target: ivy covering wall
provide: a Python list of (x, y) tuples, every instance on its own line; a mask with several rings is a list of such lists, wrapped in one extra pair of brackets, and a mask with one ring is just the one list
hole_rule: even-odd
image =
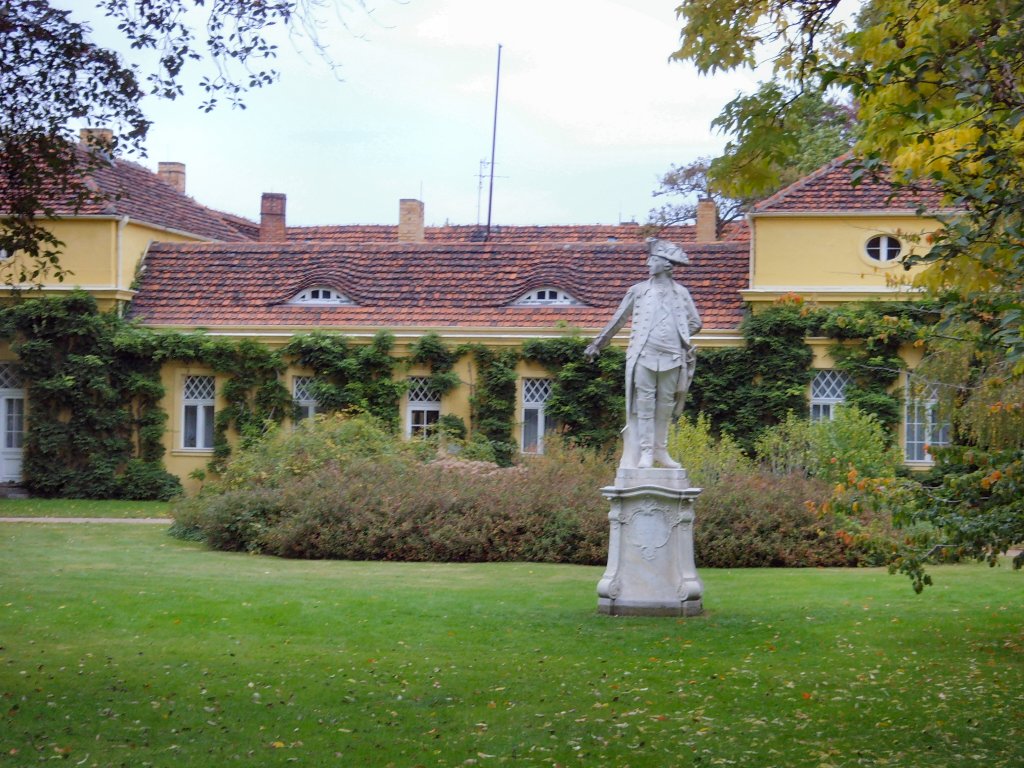
[(934, 324), (938, 318), (930, 305), (918, 302), (888, 302), (840, 307), (815, 316), (809, 328), (813, 334), (838, 340), (830, 349), (836, 368), (850, 375), (850, 383), (846, 390), (846, 402), (876, 416), (888, 429), (893, 430), (900, 421), (901, 402), (899, 393), (893, 389), (906, 366), (899, 354), (900, 348), (920, 338), (921, 329)]
[(814, 355), (805, 341), (810, 322), (808, 314), (800, 302), (793, 300), (779, 303), (764, 311), (746, 316), (740, 326), (746, 344), (742, 347), (699, 350), (695, 376), (688, 396), (687, 413), (706, 413), (715, 432), (728, 434), (749, 452), (757, 437), (764, 429), (782, 421), (789, 412), (807, 414), (807, 388), (812, 376), (810, 366)]
[(518, 350), (512, 349), (497, 351), (478, 344), (460, 346), (459, 353), (471, 354), (476, 362), (477, 380), (473, 382), (470, 397), (471, 418), (475, 428), (490, 445), (497, 463), (502, 466), (510, 466), (518, 449), (513, 439), (513, 427), (516, 410), (516, 386), (518, 377), (516, 367), (521, 355)]
[(545, 414), (556, 423), (567, 438), (584, 447), (594, 449), (611, 450), (617, 447), (619, 433), (624, 423), (625, 396), (623, 383), (625, 374), (625, 350), (609, 347), (595, 360), (589, 362), (583, 354), (589, 340), (573, 336), (563, 338), (529, 341), (524, 345), (523, 354), (525, 358), (539, 363), (553, 374), (551, 395), (545, 405)]
[(19, 370), (29, 392), (30, 416), (23, 457), (23, 471), (28, 489), (37, 495), (94, 498), (168, 498), (181, 490), (179, 481), (162, 469), (163, 433), (167, 416), (157, 406), (164, 392), (159, 376), (159, 359), (153, 352), (148, 333), (125, 324), (116, 315), (99, 313), (94, 298), (78, 291), (66, 298), (26, 300), (0, 311), (0, 334), (19, 358)]
[(405, 390), (405, 383), (393, 380), (393, 373), (397, 360), (391, 355), (394, 345), (394, 336), (385, 330), (377, 333), (369, 344), (356, 345), (344, 336), (319, 332), (295, 337), (282, 351), (299, 365), (312, 369), (315, 377), (312, 390), (319, 407), (327, 411), (346, 411), (370, 413), (392, 430), (397, 430), (399, 419), (399, 402)]
[[(29, 415), (23, 465), (26, 487), (36, 495), (103, 498), (167, 498), (181, 491), (180, 481), (164, 470), (163, 459), (167, 415), (159, 406), (165, 394), (159, 371), (168, 360), (208, 367), (222, 379), (219, 395), (228, 403), (217, 411), (212, 471), (220, 471), (231, 452), (228, 436), (233, 432), (244, 446), (295, 413), (291, 395), (280, 379), (290, 363), (314, 371), (314, 394), (322, 411), (369, 412), (394, 431), (399, 427), (399, 403), (407, 385), (394, 377), (402, 364), (428, 365), (431, 385), (440, 396), (461, 385), (453, 365), (466, 354), (474, 358), (476, 377), (469, 385), (473, 433), (487, 444), (499, 464), (511, 464), (518, 452), (513, 437), (516, 415), (517, 362), (526, 358), (550, 370), (554, 384), (545, 411), (571, 441), (588, 448), (614, 450), (623, 420), (624, 350), (609, 348), (593, 361), (585, 359), (586, 340), (576, 336), (527, 342), (522, 349), (493, 349), (477, 344), (450, 348), (435, 334), (427, 334), (411, 346), (408, 360), (394, 357), (394, 336), (383, 330), (368, 343), (357, 344), (342, 335), (319, 333), (298, 336), (278, 351), (254, 341), (213, 338), (201, 333), (161, 333), (128, 322), (113, 313), (100, 313), (92, 296), (76, 291), (65, 297), (24, 299), (0, 311), (0, 337), (9, 342), (29, 394)], [(892, 426), (899, 420), (899, 396), (889, 391), (904, 366), (897, 352), (931, 319), (926, 308), (912, 304), (849, 306), (833, 310), (810, 309), (794, 298), (745, 319), (742, 325), (745, 347), (701, 350), (687, 405), (688, 413), (704, 412), (716, 431), (729, 434), (748, 449), (762, 430), (784, 419), (788, 411), (805, 415), (812, 354), (806, 342), (807, 335), (825, 335), (838, 340), (832, 351), (838, 368), (852, 375), (846, 399)]]

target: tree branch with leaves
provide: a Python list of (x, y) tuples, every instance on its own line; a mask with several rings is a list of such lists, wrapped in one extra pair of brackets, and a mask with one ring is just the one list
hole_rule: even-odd
[[(895, 189), (928, 187), (942, 194), (942, 211), (921, 211), (939, 219), (943, 228), (928, 236), (927, 252), (906, 257), (905, 266), (926, 265), (917, 282), (935, 296), (942, 318), (920, 342), (941, 347), (937, 357), (970, 361), (970, 365), (928, 373), (932, 384), (957, 393), (950, 416), (956, 429), (954, 446), (935, 450), (937, 477), (902, 482), (900, 492), (882, 488), (903, 523), (926, 523), (941, 530), (950, 546), (964, 555), (993, 559), (1024, 536), (1024, 513), (1018, 481), (1024, 451), (1019, 438), (1020, 384), (1024, 368), (1024, 0), (872, 0), (863, 3), (852, 28), (837, 16), (838, 3), (780, 0), (688, 0), (677, 9), (683, 27), (677, 59), (691, 62), (704, 73), (754, 66), (762, 56), (773, 64), (772, 78), (757, 94), (739, 97), (718, 119), (718, 125), (735, 129), (735, 155), (748, 160), (736, 168), (743, 190), (755, 189), (773, 166), (801, 153), (787, 132), (802, 96), (836, 89), (849, 95), (857, 106), (856, 176), (886, 179)], [(918, 589), (926, 582), (921, 566), (926, 554), (907, 549), (893, 562), (912, 576)]]
[[(63, 245), (41, 220), (79, 213), (87, 204), (104, 202), (103, 196), (89, 183), (89, 175), (121, 155), (142, 155), (149, 124), (141, 105), (146, 94), (171, 100), (183, 94), (189, 82), (207, 95), (200, 108), (209, 111), (224, 101), (235, 107), (244, 107), (244, 93), (273, 84), (280, 74), (272, 65), (278, 51), (270, 36), (277, 29), (305, 39), (323, 56), (328, 66), (334, 66), (320, 41), (321, 13), (336, 3), (307, 0), (99, 0), (96, 6), (115, 21), (126, 50), (156, 53), (150, 66), (128, 63), (121, 52), (95, 44), (90, 25), (47, 0), (0, 0), (0, 256), (0, 280), (9, 285), (39, 285), (48, 280), (63, 280), (67, 273), (59, 262)], [(76, 130), (82, 126), (102, 127), (111, 131), (111, 139), (79, 143)], [(204, 61), (213, 71), (198, 69)]]

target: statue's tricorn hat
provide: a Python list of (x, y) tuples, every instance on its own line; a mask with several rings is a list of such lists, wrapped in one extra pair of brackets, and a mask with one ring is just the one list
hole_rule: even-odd
[(646, 242), (648, 246), (648, 254), (661, 257), (676, 265), (684, 265), (689, 264), (689, 259), (686, 253), (677, 245), (668, 241), (655, 238), (647, 238)]

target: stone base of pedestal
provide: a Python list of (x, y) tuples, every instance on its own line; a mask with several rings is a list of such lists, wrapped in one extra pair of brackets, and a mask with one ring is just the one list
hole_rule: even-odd
[(610, 501), (610, 533), (608, 565), (597, 587), (599, 613), (611, 615), (658, 616), (693, 616), (702, 613), (703, 584), (695, 569), (693, 540), (694, 502), (702, 489), (689, 487), (685, 469), (619, 469), (614, 486), (602, 488), (602, 495)]

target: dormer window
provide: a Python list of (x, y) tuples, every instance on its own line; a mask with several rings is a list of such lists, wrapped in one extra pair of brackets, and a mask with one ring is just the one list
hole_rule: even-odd
[(563, 306), (580, 305), (581, 303), (563, 290), (552, 288), (542, 288), (532, 291), (526, 294), (514, 303), (520, 305), (535, 306), (539, 305), (550, 306)]
[(293, 298), (290, 303), (294, 304), (313, 305), (345, 305), (354, 303), (337, 290), (329, 287), (317, 286), (302, 291)]

